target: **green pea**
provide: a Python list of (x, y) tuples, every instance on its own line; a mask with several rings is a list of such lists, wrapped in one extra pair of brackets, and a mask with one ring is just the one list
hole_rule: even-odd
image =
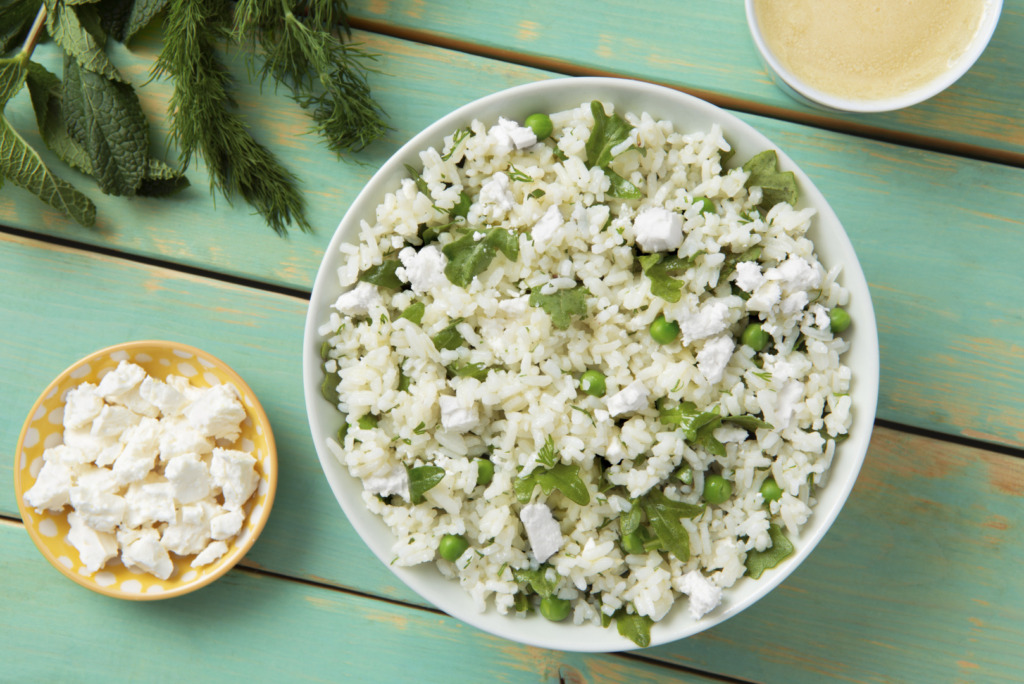
[(621, 536), (621, 545), (623, 550), (628, 554), (640, 554), (645, 553), (644, 545), (644, 541), (639, 532), (633, 532)]
[(674, 473), (674, 477), (680, 481), (683, 485), (691, 485), (693, 482), (693, 473), (692, 468), (689, 464), (685, 464)]
[(698, 196), (693, 198), (693, 204), (701, 206), (700, 213), (703, 215), (708, 213), (712, 214), (716, 214), (716, 207), (712, 201), (705, 197)]
[(744, 330), (741, 336), (741, 342), (748, 346), (756, 352), (759, 352), (765, 348), (771, 339), (770, 335), (764, 331), (759, 323), (750, 323)]
[(774, 478), (768, 477), (762, 484), (759, 491), (763, 499), (766, 504), (781, 498), (783, 492), (777, 483)]
[(531, 129), (537, 137), (538, 141), (543, 140), (549, 137), (553, 131), (553, 123), (548, 115), (541, 113), (536, 113), (527, 117), (524, 124)]
[(606, 377), (602, 372), (595, 370), (588, 370), (581, 375), (580, 382), (580, 388), (586, 393), (595, 397), (604, 397), (606, 390)]
[(494, 465), (489, 459), (479, 458), (477, 461), (478, 470), (477, 479), (477, 485), (489, 485), (493, 479), (494, 471)]
[(850, 316), (843, 308), (835, 307), (829, 311), (830, 323), (830, 328), (833, 333), (842, 333), (850, 326), (852, 321)]
[(360, 429), (369, 430), (377, 427), (379, 421), (378, 417), (371, 414), (366, 414), (358, 419), (357, 423)]
[(728, 500), (732, 492), (732, 487), (728, 480), (719, 475), (709, 475), (705, 477), (703, 495), (706, 502), (715, 505), (720, 504)]
[(456, 562), (469, 547), (468, 541), (463, 536), (459, 535), (446, 534), (441, 539), (438, 547), (438, 551), (442, 558), (451, 562)]
[(571, 604), (569, 600), (549, 596), (541, 599), (540, 604), (540, 611), (543, 616), (550, 621), (559, 622), (564, 620), (568, 617), (571, 608)]
[(660, 315), (650, 324), (649, 331), (651, 336), (658, 344), (669, 344), (677, 338), (680, 332), (679, 324), (674, 321), (668, 321), (664, 315)]

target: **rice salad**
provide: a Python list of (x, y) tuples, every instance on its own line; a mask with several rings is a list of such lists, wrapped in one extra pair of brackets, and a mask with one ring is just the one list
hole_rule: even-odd
[(722, 594), (743, 577), (757, 578), (789, 554), (850, 423), (850, 369), (844, 363), (847, 292), (837, 281), (840, 266), (820, 264), (807, 234), (815, 210), (798, 208), (794, 175), (777, 170), (774, 150), (734, 164), (730, 145), (717, 125), (704, 132), (679, 132), (671, 123), (594, 101), (567, 111), (530, 116), (526, 121), (475, 121), (419, 154), (421, 165), (378, 205), (373, 222), (362, 220), (358, 244), (342, 244), (341, 294), (322, 324), (323, 394), (344, 415), (344, 425), (326, 445), (362, 486), (364, 503), (394, 534), (393, 565), (435, 563), (442, 574), (459, 582), (479, 610), (519, 616), (538, 610), (547, 619), (611, 625), (641, 646), (649, 644), (651, 627), (681, 601), (696, 620), (720, 606)]

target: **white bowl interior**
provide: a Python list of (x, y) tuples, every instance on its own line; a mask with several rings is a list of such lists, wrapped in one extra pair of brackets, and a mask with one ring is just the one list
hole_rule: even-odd
[[(405, 173), (404, 164), (419, 168), (418, 152), (430, 146), (440, 147), (444, 136), (476, 119), (495, 122), (499, 115), (522, 121), (531, 113), (562, 111), (596, 99), (615, 104), (616, 112), (647, 112), (673, 121), (677, 130), (705, 130), (718, 123), (735, 149), (738, 163), (765, 149), (778, 149), (771, 141), (731, 114), (701, 100), (671, 89), (635, 81), (609, 78), (571, 78), (539, 82), (504, 90), (463, 106), (434, 123), (408, 142), (376, 173), (347, 211), (328, 247), (316, 278), (305, 327), (303, 358), (305, 399), (312, 435), (325, 475), (349, 521), (382, 563), (422, 597), (445, 612), (490, 633), (535, 646), (582, 652), (608, 652), (637, 648), (612, 628), (549, 622), (535, 614), (524, 619), (500, 615), (492, 608), (480, 614), (456, 581), (446, 580), (432, 563), (411, 568), (391, 566), (393, 537), (385, 523), (366, 509), (361, 500), (362, 485), (332, 456), (325, 442), (341, 425), (341, 414), (320, 396), (321, 370), (319, 328), (342, 289), (337, 278), (341, 242), (357, 242), (360, 218), (373, 221), (374, 211), (386, 192), (396, 189)], [(842, 263), (840, 281), (852, 294), (848, 310), (854, 322), (847, 334), (853, 343), (844, 360), (854, 371), (851, 393), (855, 415), (849, 438), (839, 446), (826, 486), (817, 492), (818, 501), (812, 516), (794, 542), (796, 552), (757, 581), (744, 577), (725, 593), (721, 607), (699, 620), (692, 619), (682, 601), (652, 629), (651, 646), (666, 643), (700, 632), (742, 611), (776, 587), (803, 561), (832, 524), (853, 487), (868, 446), (876, 408), (879, 365), (876, 325), (867, 284), (847, 234), (822, 195), (786, 154), (779, 150), (780, 167), (795, 172), (801, 191), (800, 205), (817, 208), (818, 214), (810, 234), (825, 267)]]
[(775, 75), (778, 83), (782, 89), (797, 100), (814, 106), (835, 110), (864, 113), (886, 112), (913, 106), (942, 92), (962, 77), (973, 65), (985, 50), (998, 23), (1004, 0), (985, 0), (984, 14), (975, 35), (965, 52), (941, 75), (927, 84), (897, 97), (871, 100), (848, 99), (824, 92), (803, 82), (780, 62), (765, 42), (753, 7), (755, 0), (745, 0), (746, 19), (754, 42), (763, 60)]

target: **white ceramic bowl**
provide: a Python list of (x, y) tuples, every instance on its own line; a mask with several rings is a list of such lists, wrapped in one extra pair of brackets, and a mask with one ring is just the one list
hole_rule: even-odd
[[(771, 141), (729, 113), (696, 98), (663, 87), (627, 80), (604, 78), (573, 78), (540, 82), (505, 90), (465, 105), (424, 129), (382, 166), (349, 208), (329, 245), (316, 278), (305, 327), (303, 362), (305, 398), (312, 434), (327, 480), (351, 524), (384, 565), (425, 599), (447, 613), (488, 632), (531, 645), (573, 651), (604, 652), (637, 648), (611, 628), (550, 622), (535, 614), (525, 619), (500, 615), (492, 608), (480, 614), (456, 581), (445, 579), (432, 562), (412, 568), (391, 566), (393, 537), (386, 525), (362, 505), (360, 483), (330, 454), (325, 441), (341, 427), (341, 414), (320, 396), (321, 367), (319, 326), (327, 319), (331, 306), (342, 291), (337, 278), (341, 242), (357, 242), (360, 219), (374, 221), (374, 210), (386, 192), (395, 190), (406, 173), (404, 164), (419, 166), (418, 152), (430, 146), (441, 147), (444, 136), (478, 118), (485, 122), (495, 122), (500, 115), (521, 121), (531, 113), (562, 111), (595, 99), (614, 103), (616, 112), (649, 112), (656, 117), (671, 119), (679, 130), (706, 130), (717, 123), (736, 150), (735, 160), (744, 160), (765, 149), (778, 149)], [(854, 420), (849, 438), (839, 446), (827, 486), (818, 492), (819, 503), (795, 543), (795, 553), (757, 581), (745, 577), (725, 593), (721, 607), (699, 620), (692, 619), (683, 600), (652, 629), (651, 645), (666, 643), (697, 633), (741, 612), (781, 583), (808, 555), (833, 522), (853, 487), (867, 449), (876, 408), (879, 363), (876, 327), (868, 287), (850, 241), (829, 205), (807, 176), (780, 150), (780, 168), (795, 172), (801, 191), (800, 205), (817, 208), (818, 214), (811, 235), (824, 265), (843, 264), (842, 282), (852, 295), (848, 310), (855, 323), (847, 333), (853, 346), (844, 359), (853, 369)]]
[(997, 25), (1003, 5), (1003, 0), (986, 0), (983, 17), (971, 42), (963, 54), (940, 75), (925, 85), (897, 96), (882, 99), (868, 100), (845, 98), (824, 92), (805, 83), (782, 64), (766, 44), (754, 10), (754, 0), (745, 0), (746, 19), (753, 39), (762, 59), (772, 73), (778, 86), (796, 100), (815, 107), (833, 110), (863, 113), (884, 112), (913, 106), (938, 94), (953, 84), (969, 70), (985, 50)]

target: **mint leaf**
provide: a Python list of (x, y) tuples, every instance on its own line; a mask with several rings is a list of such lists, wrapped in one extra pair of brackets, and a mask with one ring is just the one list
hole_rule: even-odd
[(100, 6), (101, 10), (100, 15), (104, 30), (112, 37), (122, 43), (127, 43), (134, 35), (148, 24), (167, 4), (167, 0), (101, 0)]
[(409, 480), (409, 487), (410, 503), (417, 504), (424, 502), (424, 493), (432, 488), (442, 481), (445, 475), (444, 469), (440, 467), (427, 465), (413, 468), (407, 468)]
[(623, 536), (634, 533), (638, 530), (642, 521), (642, 511), (641, 507), (635, 499), (630, 510), (626, 513), (620, 514), (619, 521), (620, 532)]
[(27, 70), (19, 59), (0, 60), (0, 176), (28, 190), (47, 203), (84, 226), (91, 227), (95, 222), (95, 207), (91, 200), (65, 181), (53, 174), (35, 151), (17, 132), (2, 113), (3, 108), (25, 82)]
[(425, 303), (416, 301), (411, 304), (400, 314), (400, 318), (403, 318), (409, 320), (415, 324), (419, 325), (425, 312)]
[(629, 639), (642, 648), (646, 647), (650, 645), (650, 636), (651, 628), (654, 624), (653, 619), (647, 616), (641, 616), (637, 614), (630, 614), (620, 611), (615, 614), (616, 627), (619, 634)]
[(675, 404), (662, 397), (655, 404), (659, 411), (659, 419), (662, 424), (670, 426), (677, 426), (682, 430), (687, 441), (694, 442), (698, 439), (698, 430), (707, 425), (717, 420), (720, 416), (715, 412), (703, 412), (698, 409), (695, 403), (687, 401)]
[(769, 534), (773, 545), (763, 551), (752, 550), (748, 552), (745, 563), (748, 575), (754, 579), (760, 578), (764, 571), (775, 567), (784, 559), (793, 553), (794, 545), (786, 538), (778, 524), (770, 523), (769, 528)]
[(457, 331), (456, 326), (464, 320), (463, 318), (455, 318), (448, 325), (438, 333), (432, 337), (432, 341), (438, 350), (454, 350), (466, 343), (461, 334)]
[(588, 505), (590, 501), (589, 491), (579, 474), (579, 464), (569, 465), (558, 463), (548, 470), (535, 470), (530, 476), (540, 485), (544, 494), (548, 495), (556, 489), (573, 502), (581, 506)]
[(611, 149), (628, 139), (632, 127), (623, 119), (616, 114), (608, 117), (602, 104), (595, 99), (591, 104), (591, 109), (595, 123), (585, 147), (587, 158), (586, 164), (588, 168), (597, 167), (606, 168), (613, 158)]
[(40, 5), (39, 0), (15, 0), (0, 7), (0, 55), (5, 54), (23, 42), (32, 24)]
[(47, 11), (46, 23), (48, 32), (58, 45), (84, 69), (114, 81), (126, 83), (116, 68), (109, 60), (104, 50), (105, 37), (92, 7), (77, 7), (68, 5), (61, 0), (45, 0)]
[(676, 256), (670, 256), (666, 253), (645, 254), (638, 257), (643, 273), (651, 280), (651, 294), (673, 303), (678, 302), (681, 298), (683, 283), (672, 276), (681, 274), (693, 266), (703, 251), (700, 251), (689, 257), (683, 258)]
[(773, 426), (765, 421), (752, 415), (743, 415), (739, 416), (727, 416), (722, 418), (723, 422), (729, 422), (740, 426), (747, 430), (752, 432), (759, 428), (763, 428), (771, 430)]
[[(449, 260), (444, 273), (451, 283), (465, 288), (472, 282), (473, 278), (486, 270), (499, 250), (512, 262), (518, 260), (518, 236), (504, 229), (496, 228), (491, 230), (473, 231), (443, 247), (442, 251)], [(478, 240), (473, 236), (477, 233), (484, 233), (484, 237)]]
[(84, 68), (72, 57), (66, 55), (64, 62), (63, 104), (65, 121), (72, 139), (83, 147), (90, 160), (94, 176), (105, 194), (134, 196), (145, 175), (149, 159), (148, 125), (136, 95), (130, 85), (110, 80), (104, 76)]
[(401, 265), (400, 261), (396, 259), (385, 260), (380, 264), (369, 268), (359, 274), (358, 280), (364, 282), (368, 282), (378, 286), (394, 290), (400, 290), (404, 287), (404, 283), (397, 277), (396, 271)]
[(550, 294), (541, 294), (541, 287), (532, 288), (529, 300), (530, 306), (542, 308), (549, 314), (555, 327), (564, 331), (570, 326), (572, 315), (585, 316), (587, 312), (586, 299), (589, 291), (580, 284), (570, 289), (562, 289)]
[(799, 196), (795, 175), (791, 172), (779, 172), (777, 155), (775, 150), (765, 150), (747, 161), (742, 168), (750, 174), (746, 182), (746, 187), (757, 186), (762, 187), (762, 200), (758, 206), (766, 212), (779, 203), (785, 202), (795, 206)]
[(180, 171), (155, 158), (150, 158), (144, 174), (143, 179), (136, 192), (138, 196), (153, 197), (164, 197), (182, 190), (190, 185), (186, 176)]
[(684, 517), (693, 518), (705, 511), (703, 506), (688, 504), (671, 500), (660, 489), (653, 489), (640, 500), (652, 530), (663, 548), (674, 555), (682, 562), (686, 562), (690, 555), (688, 534), (679, 520)]

